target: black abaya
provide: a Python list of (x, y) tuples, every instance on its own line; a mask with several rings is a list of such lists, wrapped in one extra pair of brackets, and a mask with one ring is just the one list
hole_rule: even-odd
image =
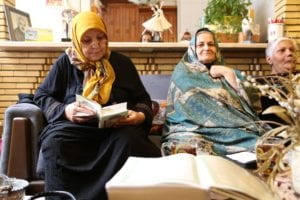
[(43, 131), (41, 135), (41, 147), (45, 162), (45, 174), (46, 190), (64, 190), (72, 193), (77, 199), (96, 200), (107, 199), (105, 188), (105, 184), (121, 167), (129, 156), (155, 157), (160, 156), (160, 152), (158, 148), (148, 140), (147, 136), (152, 120), (151, 101), (149, 96), (141, 82), (134, 66), (128, 58), (120, 54), (112, 52), (110, 61), (114, 69), (116, 76), (109, 101), (106, 105), (123, 102), (128, 102), (128, 109), (145, 113), (146, 118), (143, 124), (136, 126), (130, 126), (119, 128), (111, 128), (101, 129), (97, 128), (96, 124), (82, 125), (76, 124), (65, 119), (64, 114), (64, 109), (66, 105), (75, 101), (75, 94), (82, 94), (82, 89), (83, 73), (71, 64), (66, 54), (62, 55), (54, 65), (48, 76), (37, 90), (34, 99), (35, 103), (41, 107), (49, 124)]

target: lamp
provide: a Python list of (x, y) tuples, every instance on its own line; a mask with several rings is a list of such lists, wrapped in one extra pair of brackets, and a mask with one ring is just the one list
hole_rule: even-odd
[(64, 8), (62, 12), (62, 18), (64, 29), (65, 34), (65, 38), (62, 38), (61, 41), (64, 42), (71, 41), (70, 36), (71, 29), (70, 24), (72, 20), (72, 18), (80, 12), (81, 8), (81, 0), (79, 0), (79, 11), (73, 8), (73, 4), (70, 3), (69, 0), (64, 0), (63, 6)]

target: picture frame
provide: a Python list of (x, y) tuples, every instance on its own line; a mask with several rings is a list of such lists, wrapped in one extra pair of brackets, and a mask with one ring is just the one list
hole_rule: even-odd
[(22, 11), (10, 6), (6, 5), (4, 6), (6, 21), (7, 25), (9, 34), (10, 40), (15, 41), (25, 41), (25, 32), (28, 27), (31, 27), (31, 23), (30, 16), (28, 13)]

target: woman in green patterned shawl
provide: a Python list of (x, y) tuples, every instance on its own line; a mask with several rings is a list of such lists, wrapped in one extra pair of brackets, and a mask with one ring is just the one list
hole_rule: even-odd
[(197, 31), (194, 38), (191, 41), (188, 50), (176, 67), (172, 75), (170, 88), (168, 94), (168, 101), (166, 111), (166, 121), (163, 135), (162, 142), (175, 141), (197, 140), (208, 145), (207, 151), (212, 154), (224, 155), (244, 151), (253, 151), (257, 140), (266, 130), (258, 123), (259, 119), (253, 108), (253, 98), (249, 94), (243, 84), (244, 78), (240, 72), (231, 68), (221, 65), (217, 42), (213, 33), (208, 28), (202, 28)]

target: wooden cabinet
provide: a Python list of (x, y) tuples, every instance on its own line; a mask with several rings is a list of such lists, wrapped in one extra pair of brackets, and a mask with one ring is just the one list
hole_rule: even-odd
[[(144, 28), (141, 23), (152, 17), (153, 13), (150, 7), (143, 7), (128, 3), (111, 3), (106, 5), (106, 7), (103, 13), (103, 17), (107, 25), (109, 40), (115, 42), (136, 42), (140, 41), (140, 36)], [(172, 29), (171, 27), (172, 32), (168, 31), (163, 32), (163, 41), (168, 42), (177, 42), (177, 8), (178, 7), (174, 6), (163, 7), (164, 13), (168, 21), (172, 24)]]
[(138, 7), (134, 5), (128, 4), (122, 4), (116, 3), (114, 4), (108, 4), (106, 10), (103, 14), (107, 27), (109, 39), (111, 41), (135, 41), (137, 40), (136, 35), (139, 31), (140, 29), (138, 25), (139, 22), (138, 17)]

